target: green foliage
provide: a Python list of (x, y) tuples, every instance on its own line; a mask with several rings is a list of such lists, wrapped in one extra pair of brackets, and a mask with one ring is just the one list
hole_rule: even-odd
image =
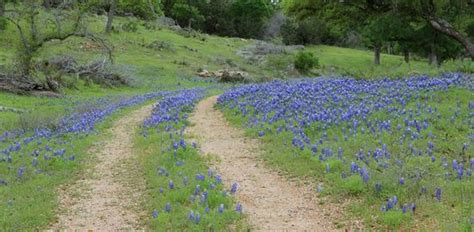
[(139, 24), (138, 22), (134, 20), (131, 20), (121, 25), (121, 29), (126, 32), (137, 32)]
[[(114, 0), (118, 2), (116, 12), (117, 15), (121, 16), (125, 16), (131, 14), (136, 17), (147, 20), (151, 20), (163, 15), (159, 1), (139, 0)], [(89, 0), (86, 4), (87, 8), (92, 12), (99, 14), (106, 14), (109, 9), (111, 0)]]
[[(138, 158), (143, 168), (147, 185), (146, 203), (145, 208), (150, 215), (153, 210), (157, 209), (160, 213), (156, 219), (149, 216), (144, 220), (148, 229), (154, 231), (168, 230), (189, 231), (228, 231), (231, 224), (235, 230), (242, 231), (248, 229), (242, 220), (242, 215), (234, 211), (235, 204), (231, 198), (223, 195), (221, 191), (225, 188), (222, 184), (218, 184), (214, 187), (210, 187), (214, 182), (213, 178), (206, 175), (205, 180), (203, 181), (196, 180), (195, 176), (200, 173), (207, 174), (208, 168), (206, 164), (209, 160), (205, 157), (199, 155), (198, 150), (190, 146), (184, 149), (178, 149), (175, 154), (171, 151), (167, 151), (166, 147), (174, 141), (165, 130), (165, 126), (161, 126), (156, 130), (150, 130), (146, 137), (140, 134), (135, 138), (135, 149), (137, 154), (140, 154)], [(205, 204), (199, 203), (199, 198), (194, 201), (190, 201), (190, 196), (195, 196), (195, 186), (200, 186), (201, 191), (208, 191), (208, 198)], [(187, 219), (190, 211), (201, 215), (201, 223), (196, 223)], [(175, 123), (175, 128), (178, 130), (189, 122), (183, 121)], [(167, 203), (171, 203), (172, 213), (167, 213), (163, 211)], [(226, 210), (222, 213), (218, 213), (217, 209), (220, 204), (224, 204)], [(169, 180), (173, 181), (176, 187), (172, 190), (168, 189)], [(163, 169), (167, 172), (166, 176), (157, 174), (158, 169)], [(186, 164), (182, 166), (176, 166), (176, 159), (181, 161)], [(184, 177), (189, 183), (183, 184)], [(205, 212), (205, 207), (209, 207), (209, 212)], [(191, 113), (191, 109), (185, 113)], [(174, 160), (169, 158), (175, 156)]]
[(346, 194), (357, 196), (366, 191), (366, 187), (361, 177), (357, 175), (353, 176), (352, 176), (345, 178), (347, 179), (342, 180), (341, 191), (344, 193), (348, 193)]
[(296, 69), (303, 73), (306, 73), (310, 71), (314, 68), (320, 67), (319, 66), (319, 58), (315, 57), (313, 53), (309, 52), (304, 52), (304, 51), (296, 54), (294, 65)]
[(235, 29), (237, 33), (240, 37), (249, 38), (258, 38), (262, 35), (263, 29), (267, 19), (272, 15), (273, 9), (267, 0), (263, 0), (236, 0), (231, 7), (231, 11)]
[[(436, 146), (435, 155), (438, 163), (433, 163), (428, 156), (414, 156), (407, 154), (406, 150), (396, 148), (400, 137), (404, 132), (394, 129), (374, 139), (371, 135), (359, 133), (357, 139), (345, 141), (340, 139), (324, 142), (323, 148), (330, 148), (335, 152), (340, 146), (343, 150), (342, 169), (348, 177), (342, 178), (338, 163), (330, 159), (326, 161), (320, 161), (309, 149), (299, 150), (284, 141), (291, 141), (294, 135), (290, 132), (268, 133), (263, 137), (258, 137), (259, 127), (248, 128), (247, 133), (251, 136), (259, 139), (263, 143), (264, 159), (270, 165), (293, 177), (297, 177), (307, 181), (320, 182), (324, 180), (325, 193), (331, 194), (336, 198), (351, 199), (350, 213), (355, 217), (364, 219), (364, 224), (377, 231), (383, 231), (391, 229), (411, 230), (417, 228), (428, 231), (450, 230), (463, 231), (469, 231), (470, 212), (474, 206), (472, 202), (474, 186), (468, 178), (456, 181), (448, 180), (446, 176), (442, 175), (446, 170), (440, 162), (441, 157), (461, 159), (461, 146), (453, 149), (452, 142), (467, 141), (466, 134), (469, 130), (469, 125), (465, 124), (463, 118), (450, 122), (449, 120), (432, 125), (429, 130), (434, 134), (441, 133), (447, 136), (423, 139), (414, 146), (425, 145), (431, 140)], [(354, 156), (354, 151), (359, 149), (361, 145), (370, 150), (380, 145), (380, 141), (388, 145), (391, 154), (399, 159), (404, 159), (404, 168), (395, 167), (387, 170), (377, 169), (377, 164), (373, 162), (368, 164), (374, 171), (370, 172), (370, 180), (365, 184), (358, 172), (351, 174), (350, 163), (346, 158)], [(469, 89), (453, 88), (448, 90), (430, 93), (420, 92), (419, 96), (412, 98), (407, 110), (416, 110), (418, 104), (435, 105), (443, 118), (453, 114), (452, 105), (459, 105), (464, 106), (459, 114), (466, 116), (470, 113), (467, 106), (472, 96)], [(247, 123), (253, 113), (250, 109), (246, 117), (241, 115), (239, 109), (222, 108), (224, 115), (232, 123), (247, 129)], [(316, 123), (305, 130), (305, 134), (313, 141), (324, 136), (320, 126)], [(417, 171), (423, 171), (424, 175), (430, 175), (429, 179), (422, 180), (407, 178), (404, 187), (399, 187), (399, 178), (412, 176)], [(397, 195), (400, 204), (387, 212), (381, 212), (379, 208), (387, 203), (387, 199)], [(341, 137), (340, 128), (350, 126), (340, 124), (326, 128), (328, 138)], [(409, 211), (403, 215), (400, 205), (411, 202), (416, 203), (417, 208), (414, 214)], [(442, 202), (437, 202), (433, 197), (436, 186), (443, 189)], [(371, 116), (371, 120), (387, 120), (388, 112), (381, 112)], [(274, 131), (282, 125), (277, 121), (264, 127)], [(380, 192), (375, 189), (376, 182), (382, 185)], [(426, 112), (415, 117), (423, 118), (430, 114)], [(421, 194), (422, 185), (428, 189), (427, 193)], [(330, 165), (330, 172), (325, 172), (326, 164)], [(404, 123), (401, 118), (399, 123)]]
[(204, 20), (204, 18), (196, 7), (190, 5), (178, 3), (176, 3), (171, 10), (171, 16), (177, 21), (180, 26), (185, 27), (189, 27), (193, 26), (193, 28), (199, 28), (202, 23)]
[(281, 35), (284, 43), (288, 45), (301, 44), (305, 45), (308, 44), (316, 44), (327, 43), (331, 40), (328, 29), (325, 22), (315, 17), (310, 17), (299, 21), (294, 18), (290, 18), (286, 20), (281, 29)]
[(404, 213), (403, 214), (401, 210), (392, 210), (394, 211), (389, 211), (381, 214), (380, 219), (382, 223), (386, 225), (390, 228), (393, 229), (397, 229), (404, 224), (409, 223), (411, 220), (411, 214), (409, 213)]

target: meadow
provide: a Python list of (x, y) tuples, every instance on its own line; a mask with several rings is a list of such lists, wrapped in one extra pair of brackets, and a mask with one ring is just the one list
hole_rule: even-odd
[(472, 171), (474, 164), (472, 143), (473, 85), (472, 78), (462, 74), (452, 73), (433, 78), (425, 77), (411, 77), (399, 80), (358, 80), (347, 78), (321, 78), (283, 82), (278, 81), (260, 85), (247, 85), (227, 91), (219, 97), (219, 106), (226, 114), (229, 120), (237, 125), (247, 128), (250, 136), (257, 137), (266, 145), (265, 158), (268, 163), (294, 178), (303, 178), (317, 183), (315, 190), (323, 195), (330, 195), (340, 199), (354, 199), (347, 211), (360, 218), (375, 229), (396, 229), (447, 230), (468, 231), (472, 229), (472, 216), (474, 191), (472, 181)]
[[(456, 72), (472, 70), (473, 61), (449, 61), (438, 67), (428, 65), (426, 59), (417, 58), (406, 65), (401, 56), (382, 54), (382, 66), (372, 66), (372, 51), (319, 45), (305, 46), (304, 51), (314, 52), (321, 66), (304, 75), (286, 70), (293, 64), (295, 52), (263, 55), (265, 62), (255, 63), (237, 54), (239, 50), (254, 44), (258, 40), (214, 36), (196, 32), (188, 33), (149, 23), (134, 18), (116, 17), (116, 25), (135, 25), (136, 30), (101, 34), (106, 17), (91, 15), (89, 29), (106, 39), (114, 46), (114, 70), (130, 78), (131, 86), (105, 87), (73, 78), (69, 79), (73, 87), (61, 89), (58, 99), (0, 92), (0, 129), (0, 228), (6, 231), (47, 229), (57, 219), (59, 190), (83, 177), (84, 171), (90, 169), (97, 157), (89, 149), (109, 136), (103, 133), (118, 119), (143, 106), (155, 104), (151, 114), (133, 133), (134, 152), (147, 187), (141, 207), (146, 216), (140, 221), (144, 227), (154, 230), (222, 231), (228, 229), (241, 231), (251, 229), (247, 223), (245, 208), (235, 195), (239, 191), (237, 183), (223, 183), (220, 174), (209, 166), (211, 157), (200, 154), (199, 145), (185, 134), (189, 116), (198, 102), (210, 96), (220, 95), (218, 107), (233, 125), (245, 129), (249, 137), (257, 138), (263, 148), (263, 158), (270, 169), (281, 171), (290, 179), (307, 180), (314, 186), (314, 192), (332, 202), (349, 199), (350, 204), (344, 209), (347, 217), (361, 219), (368, 228), (375, 230), (442, 230), (471, 231), (473, 226), (474, 194), (472, 172), (474, 168), (473, 147), (474, 84), (472, 75)], [(34, 58), (39, 61), (66, 54), (83, 63), (103, 58), (95, 43), (72, 37), (64, 41), (51, 41)], [(254, 83), (246, 85), (219, 83), (215, 80), (195, 77), (199, 69), (215, 70), (224, 69), (241, 70), (249, 73)], [(8, 27), (0, 36), (0, 68), (14, 66), (16, 57), (15, 47), (19, 39), (14, 27)], [(151, 46), (155, 42), (166, 46), (158, 49)], [(343, 228), (350, 225), (341, 223), (336, 226)]]

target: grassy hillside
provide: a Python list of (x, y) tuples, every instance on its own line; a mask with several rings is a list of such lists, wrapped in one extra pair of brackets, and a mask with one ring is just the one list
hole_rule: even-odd
[[(11, 107), (27, 112), (55, 114), (61, 113), (68, 104), (59, 104), (70, 101), (80, 101), (92, 97), (108, 95), (140, 93), (152, 91), (159, 89), (173, 89), (186, 87), (207, 85), (208, 80), (199, 79), (195, 77), (198, 69), (206, 69), (210, 71), (215, 71), (221, 69), (240, 70), (248, 72), (255, 81), (276, 78), (288, 78), (300, 76), (292, 67), (295, 52), (285, 52), (278, 54), (269, 54), (264, 57), (264, 61), (260, 63), (253, 62), (237, 55), (237, 51), (245, 47), (253, 44), (258, 41), (235, 38), (225, 38), (193, 32), (179, 31), (174, 31), (159, 25), (147, 23), (133, 19), (123, 18), (117, 18), (115, 22), (116, 28), (120, 28), (124, 25), (135, 25), (137, 30), (133, 33), (122, 30), (108, 35), (102, 33), (106, 18), (102, 16), (90, 16), (89, 29), (109, 41), (114, 46), (114, 70), (132, 79), (133, 86), (117, 88), (102, 88), (98, 86), (88, 85), (80, 81), (72, 80), (76, 88), (62, 90), (69, 97), (52, 101), (46, 99), (17, 96), (6, 93), (0, 93), (0, 106)], [(385, 76), (404, 76), (412, 74), (434, 74), (444, 71), (455, 71), (472, 66), (472, 62), (449, 62), (440, 68), (435, 68), (428, 65), (426, 61), (413, 61), (409, 64), (405, 64), (402, 57), (391, 55), (382, 55), (382, 65), (377, 67), (372, 66), (372, 52), (344, 48), (325, 46), (311, 46), (304, 49), (314, 53), (319, 59), (322, 68), (314, 71), (312, 75), (345, 75), (366, 78)], [(93, 42), (82, 38), (71, 38), (61, 42), (57, 41), (51, 42), (41, 49), (40, 54), (37, 60), (49, 58), (60, 55), (72, 56), (80, 62), (86, 63), (99, 58), (103, 56), (99, 46)], [(20, 41), (15, 27), (10, 25), (6, 30), (0, 34), (0, 67), (11, 67), (15, 60), (15, 49)], [(0, 111), (0, 128), (5, 129), (16, 127), (19, 118), (17, 114), (8, 111)], [(59, 102), (51, 107), (52, 102)], [(149, 48), (155, 43), (155, 48)]]

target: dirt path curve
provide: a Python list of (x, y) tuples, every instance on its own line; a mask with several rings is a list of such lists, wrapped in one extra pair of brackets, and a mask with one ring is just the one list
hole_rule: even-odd
[(126, 115), (115, 122), (107, 132), (107, 139), (95, 145), (91, 152), (96, 153), (96, 159), (83, 178), (70, 186), (66, 186), (61, 193), (61, 207), (64, 212), (60, 215), (56, 224), (52, 226), (52, 230), (85, 231), (90, 230), (101, 231), (136, 230), (140, 228), (140, 219), (143, 215), (137, 213), (141, 203), (141, 195), (144, 191), (145, 185), (136, 161), (133, 157), (133, 139), (135, 130), (151, 112), (152, 106), (151, 104)]
[(219, 162), (214, 163), (215, 167), (222, 176), (226, 184), (230, 185), (236, 181), (239, 186), (237, 197), (244, 207), (244, 211), (248, 216), (249, 222), (255, 230), (268, 231), (330, 231), (335, 230), (333, 225), (327, 217), (328, 212), (319, 207), (312, 187), (302, 187), (288, 181), (273, 171), (266, 168), (259, 156), (259, 149), (257, 141), (245, 137), (243, 131), (228, 125), (222, 114), (219, 110), (213, 109), (218, 97), (211, 97), (199, 103), (194, 114), (189, 118), (193, 126), (189, 128), (189, 133), (197, 138), (202, 153), (218, 156)]

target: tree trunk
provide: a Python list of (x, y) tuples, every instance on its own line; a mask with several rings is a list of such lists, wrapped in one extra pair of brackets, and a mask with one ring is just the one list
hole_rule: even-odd
[(404, 56), (404, 61), (407, 63), (409, 63), (410, 59), (410, 55), (408, 50), (404, 50), (403, 52)]
[(429, 62), (430, 65), (438, 65), (438, 60), (436, 52), (435, 45), (434, 43), (431, 43), (430, 47)]
[(107, 16), (107, 21), (105, 31), (106, 33), (110, 33), (112, 29), (113, 21), (117, 4), (117, 0), (110, 0), (109, 10)]
[(5, 0), (0, 0), (0, 17), (3, 17), (5, 13)]
[(375, 45), (374, 48), (374, 64), (376, 65), (380, 65), (380, 57), (381, 49), (381, 45)]
[(428, 20), (432, 27), (436, 30), (451, 37), (461, 43), (464, 47), (472, 59), (474, 60), (474, 43), (470, 41), (471, 40), (467, 37), (463, 35), (458, 31), (450, 24), (448, 22), (438, 18), (432, 16), (428, 18)]

